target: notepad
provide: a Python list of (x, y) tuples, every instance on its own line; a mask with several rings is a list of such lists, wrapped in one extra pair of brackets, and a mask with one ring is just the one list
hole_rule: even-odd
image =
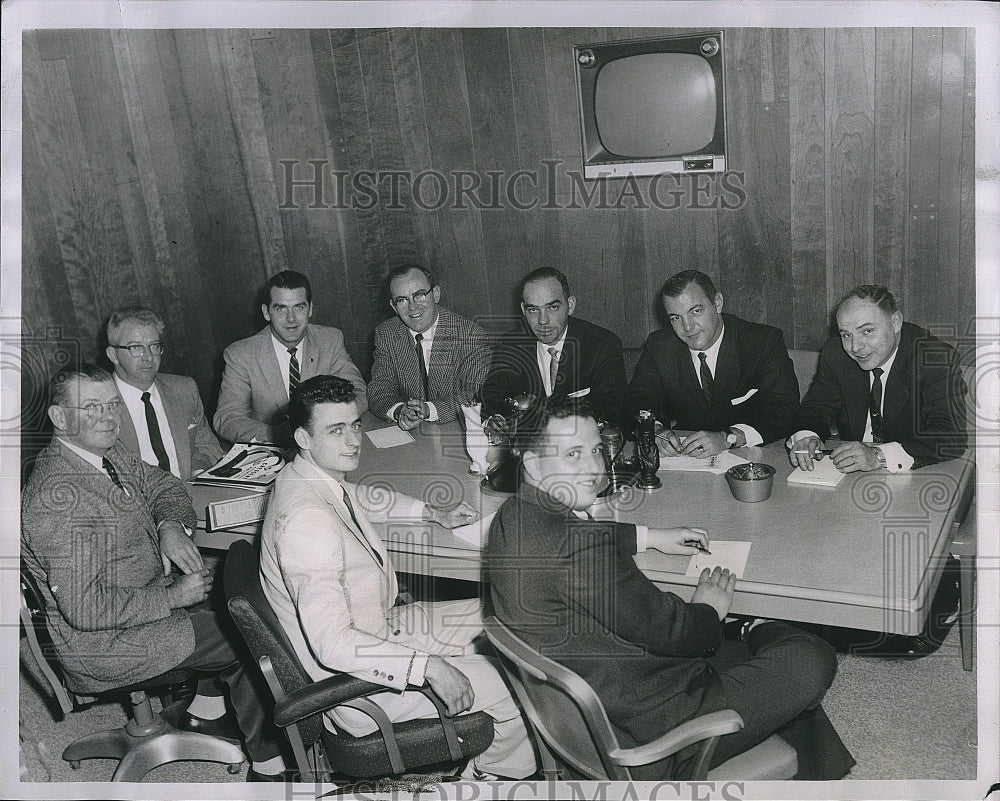
[(406, 431), (400, 429), (396, 426), (389, 426), (379, 429), (366, 431), (366, 434), (373, 445), (379, 448), (388, 448), (415, 442), (414, 437)]
[(717, 566), (728, 569), (738, 577), (742, 578), (751, 545), (749, 541), (720, 541), (712, 540), (709, 544), (710, 554), (696, 553), (692, 557), (685, 575), (698, 577), (705, 568), (712, 569)]
[(698, 458), (686, 455), (668, 456), (661, 456), (659, 471), (689, 471), (708, 472), (716, 474), (724, 474), (729, 468), (739, 464), (748, 463), (748, 459), (740, 457), (730, 451), (723, 451), (713, 458)]
[(820, 461), (813, 461), (814, 470), (810, 471), (805, 471), (800, 468), (794, 469), (788, 476), (788, 483), (818, 486), (835, 487), (845, 478), (846, 474), (839, 471), (828, 456)]

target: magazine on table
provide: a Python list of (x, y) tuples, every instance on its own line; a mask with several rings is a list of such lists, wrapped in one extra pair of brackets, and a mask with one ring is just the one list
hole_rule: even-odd
[(215, 465), (192, 477), (191, 483), (265, 489), (271, 485), (277, 475), (288, 461), (285, 450), (275, 445), (260, 443), (236, 443), (230, 449)]

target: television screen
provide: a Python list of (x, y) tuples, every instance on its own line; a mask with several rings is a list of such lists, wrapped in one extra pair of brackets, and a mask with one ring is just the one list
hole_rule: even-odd
[(582, 129), (584, 169), (586, 178), (683, 172), (721, 172), (726, 169), (725, 84), (722, 30), (682, 36), (577, 45), (575, 49)]

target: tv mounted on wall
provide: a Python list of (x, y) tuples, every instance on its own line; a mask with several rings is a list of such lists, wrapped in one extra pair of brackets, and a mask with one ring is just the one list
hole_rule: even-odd
[(725, 172), (726, 163), (725, 74), (722, 30), (676, 36), (574, 45), (581, 115), (585, 178), (640, 176), (670, 173)]

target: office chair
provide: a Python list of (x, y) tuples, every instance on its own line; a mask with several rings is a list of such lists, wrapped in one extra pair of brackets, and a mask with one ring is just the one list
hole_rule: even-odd
[(52, 689), (63, 715), (95, 699), (129, 694), (131, 714), (125, 727), (86, 734), (68, 745), (61, 756), (75, 769), (83, 759), (110, 758), (120, 760), (111, 781), (139, 782), (154, 768), (175, 761), (212, 761), (226, 764), (230, 773), (238, 773), (246, 757), (237, 743), (203, 734), (178, 730), (171, 724), (187, 701), (182, 701), (157, 713), (152, 710), (148, 693), (166, 691), (174, 685), (190, 681), (196, 672), (186, 669), (172, 670), (142, 681), (86, 696), (75, 695), (71, 698), (63, 679), (56, 671), (52, 661), (55, 657), (45, 620), (44, 598), (30, 573), (22, 569), (20, 619), (33, 655), (39, 667)]
[[(977, 531), (976, 510), (972, 504), (976, 483), (974, 471), (959, 503), (952, 529), (952, 539), (948, 551), (960, 561), (959, 583), (960, 601), (958, 622), (963, 669), (971, 672), (973, 665), (973, 654), (975, 634), (974, 618), (975, 614), (975, 588), (977, 545)], [(974, 458), (974, 451), (967, 451), (966, 458)]]
[(534, 733), (545, 774), (550, 777), (558, 773), (562, 764), (590, 780), (629, 780), (633, 778), (630, 768), (659, 761), (696, 742), (704, 741), (691, 781), (760, 780), (792, 779), (798, 769), (796, 753), (778, 734), (710, 770), (709, 764), (720, 736), (740, 730), (744, 726), (741, 717), (732, 709), (718, 711), (689, 720), (652, 742), (632, 748), (621, 747), (601, 702), (591, 686), (575, 672), (539, 654), (493, 616), (486, 621), (486, 636), (503, 658), (502, 663)]
[[(386, 692), (387, 688), (347, 674), (337, 674), (316, 682), (304, 670), (260, 586), (258, 546), (243, 540), (231, 544), (224, 561), (223, 587), (231, 615), (262, 672), (275, 701), (274, 723), (285, 731), (293, 752), (297, 769), (303, 781), (320, 781), (333, 773), (355, 778), (374, 778), (400, 774), (440, 763), (462, 763), (485, 750), (493, 742), (493, 721), (484, 711), (448, 718), (442, 703), (429, 687), (419, 688), (436, 706), (439, 716), (392, 724), (383, 710), (366, 696)], [(366, 713), (379, 726), (376, 732), (356, 737), (344, 732), (333, 733), (323, 725), (321, 712), (343, 705)]]

